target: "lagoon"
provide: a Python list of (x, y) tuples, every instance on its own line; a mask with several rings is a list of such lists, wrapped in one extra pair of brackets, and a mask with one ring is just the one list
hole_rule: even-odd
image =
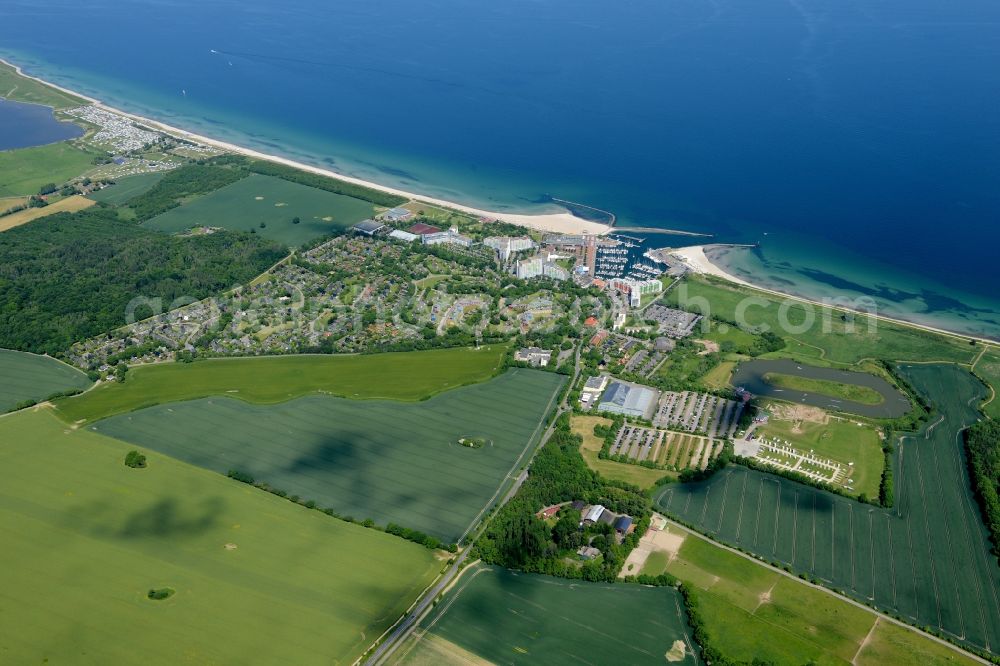
[(11, 101), (0, 98), (0, 151), (45, 145), (83, 136), (84, 130), (77, 125), (56, 119), (52, 109), (48, 107)]

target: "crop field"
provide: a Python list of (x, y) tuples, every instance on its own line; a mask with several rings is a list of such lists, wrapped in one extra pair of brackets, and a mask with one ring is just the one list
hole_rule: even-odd
[(32, 400), (38, 401), (43, 400), (55, 393), (77, 389), (86, 389), (91, 383), (86, 375), (72, 367), (51, 358), (9, 350), (0, 350), (0, 414), (8, 411), (23, 401)]
[(364, 355), (309, 355), (216, 359), (187, 364), (173, 363), (136, 368), (130, 371), (125, 382), (105, 384), (84, 395), (59, 401), (57, 406), (58, 414), (69, 422), (86, 422), (162, 403), (222, 395), (256, 403), (271, 404), (314, 393), (322, 393), (358, 399), (422, 400), (442, 391), (488, 379), (497, 371), (506, 350), (505, 345), (491, 345), (478, 350), (465, 348)]
[[(628, 584), (589, 583), (513, 572), (497, 567), (476, 565), (426, 618), (414, 638), (401, 647), (396, 663), (411, 665), (471, 662), (467, 659), (459, 661), (453, 655), (469, 654), (495, 664), (696, 664), (701, 662), (693, 652), (694, 646), (680, 594), (672, 588), (653, 588)], [(683, 646), (683, 652), (674, 646), (676, 640)]]
[[(196, 226), (220, 227), (241, 231), (253, 231), (292, 247), (299, 246), (313, 239), (343, 229), (372, 216), (374, 208), (369, 202), (294, 183), (275, 177), (253, 174), (205, 196), (162, 214), (146, 222), (144, 226), (170, 233), (185, 231)], [(299, 224), (293, 223), (293, 218), (299, 218)]]
[(60, 184), (84, 173), (92, 168), (93, 155), (82, 150), (67, 142), (62, 142), (47, 145), (8, 151), (0, 151), (0, 197), (23, 196), (37, 194), (41, 187), (50, 183)]
[[(440, 570), (442, 564), (429, 549), (389, 535), (338, 520), (220, 476), (148, 451), (146, 469), (130, 469), (123, 464), (129, 445), (84, 430), (69, 430), (45, 408), (0, 419), (0, 616), (0, 663), (128, 664), (140, 658), (144, 664), (239, 663), (350, 664), (403, 613)], [(150, 589), (173, 589), (168, 599), (148, 599)]]
[[(391, 522), (431, 534), (447, 542), (457, 542), (491, 500), (542, 431), (542, 421), (553, 406), (564, 377), (550, 373), (515, 368), (491, 381), (450, 391), (420, 403), (346, 400), (327, 396), (311, 396), (273, 406), (259, 406), (223, 397), (167, 404), (115, 417), (90, 427), (94, 430), (221, 473), (236, 469), (278, 488), (360, 520), (371, 518), (381, 525)], [(482, 438), (488, 443), (481, 448), (466, 448), (457, 441), (462, 438)]]
[[(815, 324), (803, 333), (785, 334), (778, 318), (779, 305), (784, 301), (779, 297), (701, 277), (687, 278), (682, 287), (686, 287), (689, 298), (705, 298), (710, 303), (713, 315), (732, 321), (736, 320), (736, 306), (750, 295), (769, 304), (746, 308), (747, 324), (753, 326), (767, 325), (771, 330), (785, 338), (787, 349), (764, 356), (805, 358), (843, 365), (855, 364), (865, 358), (886, 358), (894, 360), (953, 362), (968, 363), (972, 361), (977, 351), (963, 341), (889, 322), (884, 320), (878, 321), (874, 331), (869, 330), (867, 319), (860, 314), (857, 319), (854, 332), (850, 332), (840, 313), (829, 314), (830, 332), (823, 331), (823, 312), (830, 312), (820, 307), (796, 302), (788, 308), (787, 321), (795, 327), (805, 323), (807, 310), (815, 313)], [(675, 287), (667, 296), (668, 305), (676, 305), (681, 290)]]
[(937, 421), (918, 435), (904, 438), (895, 455), (895, 508), (882, 510), (763, 473), (732, 465), (706, 482), (665, 488), (655, 499), (664, 511), (696, 527), (699, 531), (810, 576), (828, 586), (914, 624), (935, 629), (964, 644), (1000, 653), (1000, 572), (967, 479), (960, 430), (978, 418), (975, 408), (984, 388), (969, 373), (952, 365), (903, 365), (900, 370), (918, 390), (932, 395), (940, 413)]
[[(668, 526), (675, 547), (671, 552), (657, 551), (648, 557), (645, 573), (657, 574), (665, 570), (688, 584), (693, 591), (705, 625), (714, 645), (731, 659), (749, 662), (756, 658), (773, 663), (855, 664), (859, 666), (908, 663), (933, 664), (973, 664), (972, 660), (919, 634), (878, 618), (873, 612), (853, 605), (731, 552), (673, 525)], [(668, 556), (654, 562), (654, 555)]]
[(119, 178), (115, 184), (93, 193), (88, 198), (98, 202), (114, 205), (120, 205), (148, 191), (162, 179), (166, 172), (154, 172)]
[(95, 202), (78, 195), (74, 195), (58, 201), (41, 208), (29, 208), (0, 218), (0, 232), (8, 230), (46, 216), (61, 212), (76, 212), (91, 207)]

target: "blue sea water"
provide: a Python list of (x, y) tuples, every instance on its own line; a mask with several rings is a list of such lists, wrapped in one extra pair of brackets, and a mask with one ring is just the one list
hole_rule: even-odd
[(45, 145), (83, 136), (83, 129), (74, 124), (57, 120), (51, 108), (43, 106), (9, 101), (0, 98), (0, 151)]
[[(137, 112), (231, 141), (308, 161), (380, 182), (500, 210), (549, 210), (552, 196), (615, 211), (620, 223), (707, 232), (718, 242), (762, 242), (760, 250), (729, 254), (728, 267), (768, 285), (809, 296), (870, 294), (887, 313), (957, 330), (1000, 337), (1000, 291), (995, 287), (1000, 231), (1000, 4), (991, 0), (514, 0), (494, 4), (469, 0), (282, 0), (95, 0), (91, 2), (6, 0), (0, 8), (0, 51), (35, 73)], [(680, 244), (678, 237), (657, 236), (659, 244)]]

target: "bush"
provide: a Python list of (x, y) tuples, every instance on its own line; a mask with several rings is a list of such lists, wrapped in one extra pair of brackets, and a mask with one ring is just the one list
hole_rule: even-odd
[(125, 457), (125, 466), (136, 469), (147, 467), (146, 456), (137, 450), (130, 450)]

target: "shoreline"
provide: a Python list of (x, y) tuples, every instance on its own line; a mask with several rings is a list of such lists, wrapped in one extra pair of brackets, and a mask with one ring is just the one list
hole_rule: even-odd
[(705, 250), (714, 247), (728, 247), (728, 245), (697, 245), (675, 249), (670, 253), (684, 263), (694, 273), (712, 276), (734, 284), (760, 292), (822, 307), (826, 307), (836, 311), (856, 313), (895, 324), (962, 340), (973, 340), (983, 344), (997, 346), (1000, 341), (990, 338), (954, 331), (881, 314), (873, 314), (839, 305), (835, 305), (757, 285), (730, 273), (711, 261)]
[(287, 166), (344, 182), (407, 198), (413, 201), (451, 209), (481, 218), (504, 221), (538, 231), (566, 234), (582, 234), (605, 235), (613, 230), (612, 226), (579, 218), (569, 212), (530, 214), (491, 211), (383, 185), (293, 160), (202, 135), (113, 107), (96, 98), (28, 74), (16, 63), (0, 58), (0, 62), (13, 68), (18, 75), (72, 96), (103, 110), (128, 118), (132, 121), (163, 133), (230, 152)]
[[(334, 171), (205, 136), (111, 106), (96, 98), (25, 73), (20, 65), (0, 57), (0, 62), (13, 68), (18, 75), (64, 93), (109, 112), (116, 114), (163, 133), (230, 152), (287, 166), (326, 177), (421, 202), (465, 213), (481, 218), (505, 221), (537, 231), (561, 234), (581, 234), (604, 235), (615, 232), (628, 233), (629, 227), (620, 228), (580, 218), (565, 210), (559, 213), (526, 214), (491, 211), (411, 192), (342, 174)], [(727, 272), (709, 259), (704, 250), (714, 245), (692, 245), (674, 249), (670, 252), (696, 273), (708, 274), (734, 284), (765, 293), (845, 312), (856, 312), (901, 325), (963, 340), (973, 340), (990, 345), (1000, 344), (999, 340), (946, 329), (879, 314), (874, 315), (842, 306), (829, 305), (817, 300), (761, 286)], [(712, 234), (656, 228), (656, 233), (692, 237), (710, 237)]]

